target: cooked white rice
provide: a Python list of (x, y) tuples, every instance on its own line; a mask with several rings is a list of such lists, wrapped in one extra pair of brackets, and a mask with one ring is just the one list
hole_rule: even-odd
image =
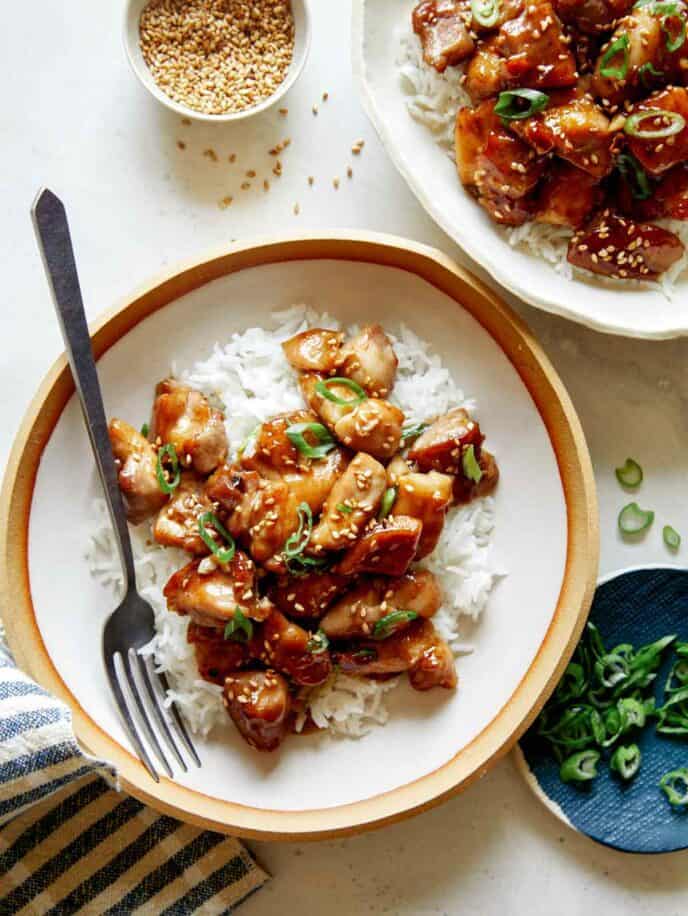
[[(454, 162), (454, 131), (457, 111), (460, 107), (473, 104), (461, 83), (463, 67), (448, 67), (442, 75), (423, 60), (421, 42), (408, 26), (400, 31), (400, 53), (397, 61), (402, 89), (407, 97), (406, 104), (411, 116), (430, 130), (441, 147)], [(569, 241), (573, 233), (569, 228), (530, 221), (519, 227), (507, 228), (495, 224), (494, 228), (514, 247), (520, 248), (547, 261), (556, 272), (569, 279), (577, 278), (589, 283), (597, 283), (626, 289), (629, 281), (616, 281), (610, 278), (597, 277), (575, 270), (566, 258)], [(670, 300), (676, 295), (676, 280), (688, 267), (688, 250), (657, 282), (643, 283), (632, 281), (634, 285), (658, 289)], [(688, 249), (688, 221), (664, 220), (654, 221), (677, 234)]]
[[(296, 374), (284, 358), (281, 342), (309, 326), (339, 327), (337, 322), (302, 305), (274, 315), (273, 329), (253, 328), (236, 335), (225, 345), (216, 344), (210, 356), (178, 374), (183, 380), (227, 406), (226, 427), (234, 453), (246, 435), (259, 423), (276, 414), (303, 407)], [(167, 673), (172, 688), (168, 700), (177, 702), (194, 732), (206, 735), (215, 727), (229, 722), (221, 701), (221, 688), (199, 678), (192, 647), (186, 642), (187, 618), (168, 612), (162, 590), (170, 575), (188, 560), (182, 552), (153, 544), (148, 524), (131, 529), (139, 589), (155, 610), (156, 636), (143, 652), (153, 656), (158, 669)], [(449, 512), (440, 542), (424, 564), (438, 577), (445, 601), (433, 621), (458, 655), (471, 649), (461, 642), (460, 623), (464, 615), (475, 621), (484, 609), (498, 576), (490, 560), (490, 539), (493, 527), (493, 500), (488, 497)], [(408, 328), (401, 326), (391, 337), (400, 363), (392, 399), (403, 409), (409, 421), (415, 422), (446, 412), (451, 406), (464, 405), (474, 411), (475, 403), (466, 399), (436, 354)], [(380, 682), (338, 674), (331, 682), (315, 690), (309, 698), (309, 711), (316, 724), (334, 734), (357, 737), (388, 720), (385, 697), (399, 680)], [(116, 548), (104, 502), (97, 500), (97, 516), (86, 555), (91, 570), (102, 584), (121, 592), (122, 577)]]

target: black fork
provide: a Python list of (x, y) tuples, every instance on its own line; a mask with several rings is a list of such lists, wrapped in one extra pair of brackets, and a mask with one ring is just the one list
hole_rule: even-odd
[(178, 745), (183, 745), (197, 766), (202, 765), (176, 706), (172, 704), (167, 715), (164, 699), (168, 686), (165, 675), (156, 673), (138, 651), (155, 636), (152, 606), (137, 593), (133, 554), (107, 424), (80, 288), (65, 207), (50, 190), (44, 189), (38, 195), (32, 207), (32, 217), (45, 268), (50, 284), (72, 372), (119, 549), (124, 575), (125, 597), (104, 626), (102, 649), (104, 662), (112, 691), (127, 731), (138, 756), (157, 783), (159, 777), (149, 755), (145, 741), (153, 750), (165, 772), (172, 778), (173, 771), (164, 753), (152, 722), (156, 722), (159, 735), (184, 771), (188, 769)]

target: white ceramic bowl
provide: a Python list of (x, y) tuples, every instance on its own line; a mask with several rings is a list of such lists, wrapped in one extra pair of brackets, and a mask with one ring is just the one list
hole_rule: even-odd
[(183, 116), (203, 121), (222, 123), (241, 120), (268, 109), (281, 99), (294, 84), (303, 70), (309, 52), (311, 40), (311, 21), (307, 0), (290, 0), (295, 23), (295, 42), (292, 60), (285, 79), (273, 94), (258, 104), (245, 110), (220, 114), (206, 114), (179, 103), (165, 93), (156, 82), (142, 55), (139, 38), (139, 23), (142, 12), (149, 0), (127, 0), (125, 11), (123, 39), (127, 56), (133, 71), (143, 86), (162, 104), (171, 110)]
[(569, 280), (556, 272), (544, 259), (512, 246), (483, 210), (459, 183), (454, 163), (437, 143), (431, 131), (410, 116), (401, 82), (398, 62), (401, 50), (401, 31), (410, 32), (410, 16), (416, 0), (354, 0), (352, 49), (354, 70), (364, 106), (390, 157), (423, 207), (445, 232), (477, 263), (505, 288), (531, 305), (574, 320), (600, 331), (643, 338), (665, 338), (688, 335), (688, 275), (678, 279), (673, 300), (669, 301), (658, 289), (631, 285), (627, 288), (599, 283), (594, 278)]
[(390, 705), (390, 721), (358, 741), (332, 739), (316, 733), (287, 741), (275, 755), (256, 755), (230, 727), (195, 742), (204, 767), (154, 783), (132, 752), (106, 681), (100, 651), (103, 622), (114, 606), (113, 594), (90, 575), (84, 552), (92, 526), (94, 497), (98, 495), (93, 461), (66, 361), (62, 357), (41, 387), (19, 434), (0, 496), (0, 606), (13, 609), (5, 621), (12, 650), (21, 666), (71, 706), (76, 735), (93, 754), (116, 764), (124, 788), (160, 810), (207, 827), (264, 839), (317, 837), (365, 830), (423, 809), (476, 780), (511, 746), (533, 718), (560, 677), (584, 625), (597, 574), (597, 513), (592, 469), (582, 431), (566, 392), (534, 339), (497, 297), (442, 255), (415, 243), (374, 234), (347, 231), (322, 237), (286, 238), (245, 243), (182, 266), (96, 324), (93, 340), (108, 414), (133, 418), (147, 415), (153, 385), (175, 362), (179, 369), (208, 354), (217, 341), (250, 326), (272, 324), (271, 311), (305, 301), (349, 324), (373, 319), (392, 329), (402, 322), (425, 338), (465, 390), (478, 398), (481, 419), (500, 462), (500, 485), (495, 496), (494, 564), (509, 573), (494, 591), (481, 623), (466, 634), (476, 651), (460, 659), (460, 690), (420, 693), (401, 683)]

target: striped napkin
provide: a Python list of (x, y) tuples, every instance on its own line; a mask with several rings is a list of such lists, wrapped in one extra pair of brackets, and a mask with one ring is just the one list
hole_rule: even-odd
[(238, 840), (184, 824), (116, 791), (116, 775), (109, 765), (86, 755), (79, 747), (72, 732), (70, 710), (17, 669), (3, 641), (0, 628), (0, 916), (91, 914), (125, 916), (136, 911), (174, 916), (225, 914), (268, 879)]

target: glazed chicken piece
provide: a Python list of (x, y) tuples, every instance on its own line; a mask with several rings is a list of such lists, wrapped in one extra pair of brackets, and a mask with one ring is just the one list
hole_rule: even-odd
[(433, 422), (414, 443), (408, 454), (409, 460), (416, 462), (421, 471), (435, 470), (447, 474), (462, 473), (462, 455), (467, 446), (474, 446), (477, 459), (484, 437), (477, 422), (473, 420), (464, 408), (458, 407), (453, 409)]
[(493, 455), (483, 448), (478, 462), (481, 473), (480, 480), (476, 482), (463, 475), (456, 475), (453, 479), (453, 504), (458, 505), (466, 504), (474, 499), (489, 495), (497, 486), (499, 479), (499, 470)]
[(291, 698), (287, 681), (280, 675), (273, 671), (242, 671), (228, 676), (224, 684), (223, 701), (228, 713), (241, 735), (251, 747), (261, 751), (273, 751), (280, 745), (290, 730)]
[(611, 129), (609, 120), (603, 112), (588, 96), (574, 97), (570, 94), (561, 104), (553, 98), (548, 106), (530, 117), (510, 122), (510, 128), (540, 155), (554, 153), (599, 180), (612, 170), (612, 144), (615, 134)]
[(335, 661), (345, 673), (363, 675), (389, 675), (407, 671), (411, 685), (418, 690), (427, 690), (437, 686), (453, 690), (458, 682), (453, 658), (450, 648), (437, 632), (429, 620), (416, 620), (404, 629), (383, 640), (368, 641), (353, 649), (336, 653)]
[(138, 525), (159, 511), (168, 499), (168, 495), (161, 490), (157, 477), (157, 455), (152, 445), (138, 430), (121, 420), (114, 418), (109, 423), (109, 435), (118, 472), (119, 485), (123, 498), (128, 519), (133, 525)]
[(338, 439), (348, 447), (356, 451), (364, 451), (381, 460), (390, 459), (398, 450), (400, 445), (404, 415), (402, 411), (388, 401), (375, 398), (368, 398), (360, 403), (350, 412), (344, 415), (335, 425), (334, 432)]
[(360, 332), (346, 342), (340, 351), (338, 371), (362, 387), (371, 398), (386, 398), (393, 388), (398, 362), (390, 339), (379, 324), (365, 325)]
[(160, 511), (153, 526), (153, 536), (156, 542), (165, 546), (178, 547), (192, 554), (202, 556), (211, 552), (199, 534), (199, 519), (205, 513), (213, 511), (213, 503), (206, 493), (203, 481), (191, 472), (182, 472), (179, 486), (173, 492), (169, 501)]
[(392, 633), (411, 625), (411, 620), (401, 619), (390, 623), (389, 627), (383, 626), (381, 632), (376, 631), (376, 625), (390, 614), (399, 611), (410, 611), (423, 618), (429, 618), (437, 612), (442, 602), (441, 592), (433, 575), (426, 570), (417, 570), (398, 579), (375, 578), (365, 580), (344, 596), (332, 607), (321, 621), (320, 627), (330, 639), (345, 639), (374, 637), (385, 635), (389, 637)]
[(223, 686), (226, 677), (244, 667), (252, 660), (245, 643), (225, 638), (222, 629), (200, 626), (191, 620), (187, 630), (187, 641), (194, 646), (195, 658), (199, 673), (202, 678), (216, 684)]
[(203, 394), (172, 379), (165, 379), (157, 385), (153, 411), (151, 435), (154, 441), (174, 445), (181, 467), (191, 467), (200, 474), (207, 475), (225, 460), (228, 450), (228, 445), (223, 416), (220, 411), (212, 408)]
[(499, 94), (501, 90), (525, 87), (536, 89), (561, 88), (575, 85), (577, 76), (575, 59), (569, 48), (564, 29), (549, 0), (528, 0), (520, 15), (503, 23), (496, 36), (483, 43), (467, 66), (465, 87), (474, 103)]
[(414, 8), (412, 15), (413, 29), (419, 37), (423, 48), (423, 56), (426, 63), (441, 73), (449, 66), (454, 66), (470, 56), (476, 46), (470, 32), (470, 14), (465, 3), (454, 2), (454, 0), (424, 0)]
[(279, 577), (274, 585), (268, 591), (268, 596), (278, 609), (292, 618), (318, 619), (323, 616), (330, 604), (352, 584), (350, 577), (329, 571), (323, 572), (314, 572), (301, 576), (284, 575)]
[(674, 233), (652, 224), (636, 222), (605, 210), (592, 224), (574, 235), (569, 245), (567, 258), (571, 264), (598, 274), (619, 279), (631, 279), (654, 280), (682, 256), (684, 249), (682, 242)]
[[(650, 175), (657, 176), (688, 159), (688, 91), (682, 87), (675, 86), (653, 94), (646, 99), (633, 105), (627, 115), (625, 127), (627, 144), (631, 152)], [(663, 110), (667, 115), (645, 116), (638, 125), (638, 129), (648, 133), (657, 130), (675, 129), (675, 133), (665, 138), (644, 139), (628, 134), (630, 124), (645, 113), (654, 111)]]
[(430, 554), (439, 540), (444, 524), (447, 508), (451, 505), (452, 497), (453, 477), (434, 471), (427, 473), (408, 472), (398, 478), (397, 495), (392, 510), (396, 515), (408, 516), (418, 519), (422, 524), (421, 534), (416, 550), (416, 559), (420, 559)]
[(302, 371), (313, 371), (326, 374), (335, 374), (340, 349), (345, 335), (341, 332), (318, 328), (312, 328), (299, 333), (282, 344), (283, 351), (291, 365), (296, 369)]
[[(643, 77), (643, 67), (648, 69), (650, 64), (658, 72), (665, 73), (668, 81), (671, 77), (671, 71), (681, 72), (677, 62), (666, 50), (665, 36), (662, 30), (662, 15), (658, 14), (651, 3), (633, 9), (619, 21), (615, 30), (609, 39), (601, 48), (595, 67), (593, 85), (594, 94), (613, 103), (618, 103), (646, 90), (647, 76)], [(616, 52), (610, 50), (615, 44), (617, 48)]]
[(313, 513), (318, 513), (333, 486), (344, 470), (349, 458), (341, 447), (333, 447), (323, 458), (313, 459), (303, 456), (287, 435), (287, 429), (296, 424), (316, 422), (318, 418), (310, 411), (297, 411), (277, 416), (263, 423), (242, 454), (241, 463), (243, 468), (258, 472), (262, 478), (272, 481), (284, 482), (287, 486), (295, 514), (296, 506), (303, 502), (308, 503)]
[(248, 471), (224, 465), (209, 478), (205, 492), (224, 509), (230, 513), (226, 520), (227, 531), (242, 544), (256, 562), (273, 571), (281, 571), (284, 565), (281, 555), (285, 542), (298, 527), (298, 504), (286, 483), (278, 480), (264, 480), (256, 471)]
[(665, 172), (657, 182), (651, 184), (649, 196), (644, 199), (638, 199), (625, 179), (618, 184), (617, 195), (620, 208), (624, 214), (641, 221), (668, 218), (680, 220), (688, 220), (688, 166), (684, 163)]
[(455, 156), (459, 177), (462, 183), (496, 222), (517, 227), (532, 218), (535, 207), (534, 190), (544, 170), (544, 161), (525, 143), (505, 128), (500, 118), (494, 114), (495, 100), (489, 100), (474, 108), (462, 108), (458, 111), (455, 134)]
[(318, 554), (325, 550), (341, 550), (357, 539), (368, 521), (376, 515), (386, 487), (386, 475), (385, 468), (371, 456), (360, 451), (353, 459), (332, 489), (324, 506), (320, 521), (313, 529), (308, 548), (309, 553)]
[(538, 206), (535, 218), (538, 222), (569, 227), (577, 229), (586, 223), (593, 212), (602, 202), (603, 192), (597, 179), (589, 173), (575, 167), (561, 160), (554, 159), (538, 190)]
[(617, 20), (626, 14), (634, 4), (635, 0), (556, 0), (556, 12), (564, 22), (575, 26), (583, 32), (590, 34), (595, 34), (611, 30)]
[(255, 626), (253, 635), (248, 644), (249, 651), (256, 659), (286, 675), (297, 684), (305, 686), (316, 686), (325, 682), (332, 672), (332, 664), (329, 652), (313, 645), (313, 641), (306, 630), (289, 620), (280, 611), (273, 609), (269, 616), (260, 624)]
[(416, 553), (420, 539), (423, 526), (419, 519), (396, 514), (389, 516), (381, 521), (371, 522), (352, 547), (348, 549), (337, 566), (335, 571), (344, 576), (354, 576), (365, 572), (395, 577), (401, 576), (406, 572)]
[[(263, 620), (272, 611), (269, 603), (259, 599), (256, 590), (256, 569), (252, 561), (242, 552), (237, 550), (229, 563), (213, 569), (211, 560), (194, 560), (173, 574), (163, 590), (169, 610), (181, 615), (188, 615), (200, 626), (222, 628), (233, 619), (237, 607), (244, 616), (257, 621)], [(201, 562), (209, 564), (210, 572), (202, 572)]]

